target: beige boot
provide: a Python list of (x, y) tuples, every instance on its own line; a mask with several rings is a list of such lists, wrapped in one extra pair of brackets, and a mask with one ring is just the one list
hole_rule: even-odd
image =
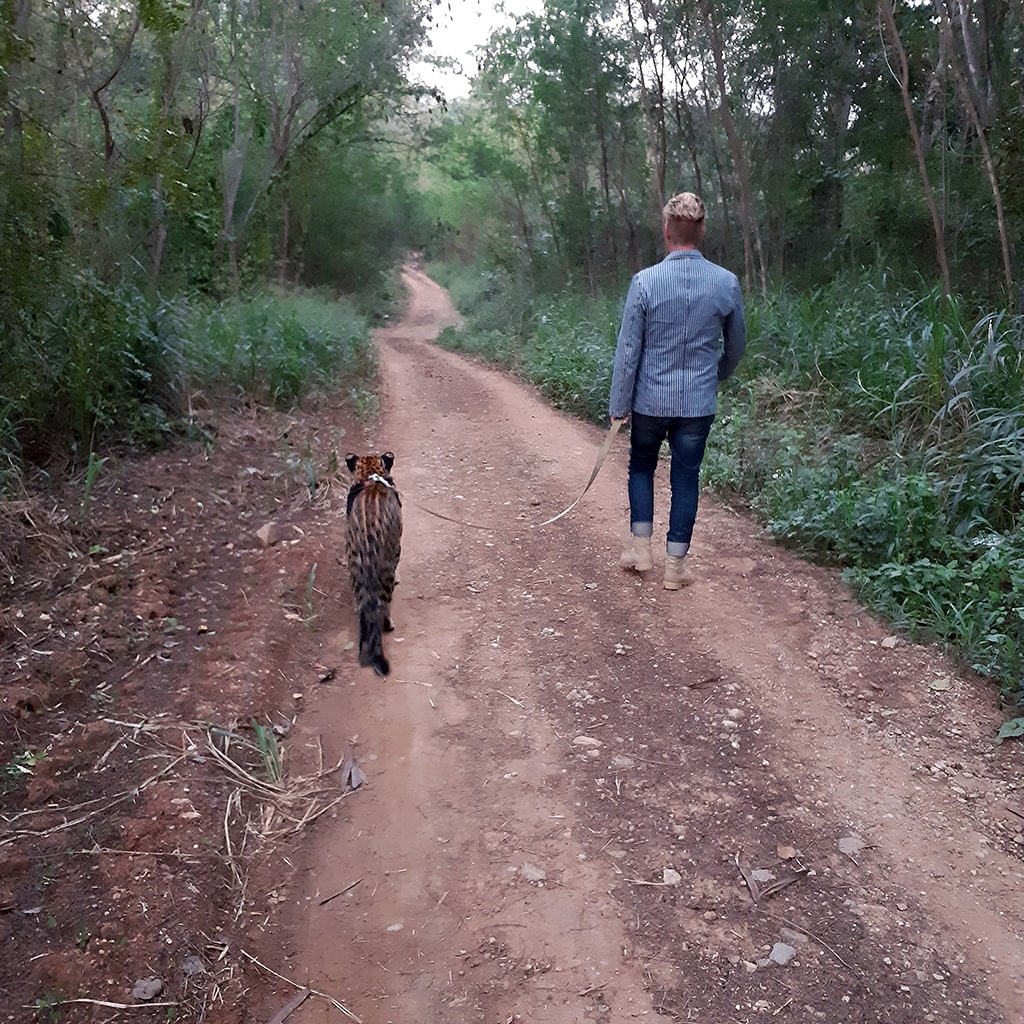
[(620, 566), (641, 572), (645, 572), (653, 567), (652, 541), (651, 537), (641, 537), (631, 536), (630, 540), (625, 547), (620, 558)]
[(677, 556), (667, 555), (664, 571), (663, 586), (665, 590), (678, 590), (693, 583), (695, 578), (684, 565), (685, 556)]

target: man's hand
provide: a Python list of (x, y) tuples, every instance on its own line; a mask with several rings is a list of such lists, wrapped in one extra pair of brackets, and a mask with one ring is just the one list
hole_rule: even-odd
[(610, 423), (612, 426), (625, 424), (628, 418), (628, 415), (623, 417), (610, 417)]

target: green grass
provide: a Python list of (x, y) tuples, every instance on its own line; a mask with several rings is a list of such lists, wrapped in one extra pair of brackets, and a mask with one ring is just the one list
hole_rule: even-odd
[(88, 457), (92, 477), (104, 460), (96, 453), (115, 439), (155, 447), (188, 427), (194, 406), (218, 397), (259, 402), (286, 409), (318, 395), (336, 394), (360, 415), (374, 412), (376, 366), (369, 321), (353, 304), (308, 293), (288, 295), (259, 294), (219, 304), (182, 296), (152, 305), (144, 295), (126, 286), (113, 287), (84, 272), (70, 281), (44, 314), (23, 317), (0, 349), (0, 495), (16, 493), (26, 462), (44, 463), (69, 454), (84, 466)]
[(366, 401), (360, 394), (372, 383), (376, 370), (374, 352), (368, 341), (369, 326), (365, 318), (348, 305), (303, 295), (281, 297), (264, 295), (186, 311), (185, 338), (180, 350), (182, 368), (192, 386), (225, 390), (282, 408), (291, 407), (309, 395), (322, 395), (340, 384), (352, 400)]
[(447, 328), (438, 341), (448, 349), (474, 355), (510, 369), (535, 386), (559, 408), (596, 422), (605, 419), (611, 370), (609, 351), (615, 349), (617, 300), (612, 297), (597, 300), (571, 294), (551, 296), (534, 294), (503, 271), (478, 267), (460, 268), (447, 263), (429, 266), (429, 273), (447, 288), (467, 321), (465, 329)]
[(1010, 701), (1024, 688), (1024, 322), (1004, 312), (970, 314), (965, 302), (930, 293), (922, 298), (888, 295), (864, 282), (858, 288), (848, 283), (807, 296), (779, 295), (751, 310), (752, 355), (737, 387), (726, 392), (705, 469), (708, 483), (747, 499), (779, 539), (814, 557), (840, 565), (866, 605), (911, 634), (944, 644), (976, 669), (996, 679)]

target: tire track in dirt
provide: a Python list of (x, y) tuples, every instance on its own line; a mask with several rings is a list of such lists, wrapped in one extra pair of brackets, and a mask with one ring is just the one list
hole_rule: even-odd
[[(371, 782), (292, 853), (290, 959), (367, 1022), (697, 1020), (710, 1024), (760, 1019), (873, 1021), (1015, 1021), (1022, 1016), (1020, 855), (997, 809), (1017, 790), (1019, 748), (991, 748), (992, 694), (922, 647), (881, 647), (884, 630), (856, 608), (832, 575), (771, 546), (743, 518), (706, 501), (694, 543), (698, 585), (673, 595), (614, 566), (625, 517), (625, 444), (619, 445), (592, 491), (571, 516), (541, 531), (531, 526), (568, 504), (587, 476), (600, 433), (553, 411), (507, 377), (425, 344), (456, 317), (441, 289), (410, 271), (411, 309), (401, 324), (380, 333), (386, 416), (366, 444), (397, 451), (395, 477), (405, 502), (406, 529), (394, 634), (386, 639), (394, 675), (382, 681), (354, 665), (352, 616), (343, 571), (329, 584), (338, 601), (337, 631), (326, 635), (321, 660), (343, 668), (309, 705), (292, 745), (337, 760), (352, 741)], [(782, 871), (775, 847), (797, 846), (814, 872), (755, 909), (733, 859)], [(782, 916), (814, 932), (791, 967), (757, 966), (780, 933)], [(941, 671), (955, 681), (949, 696), (917, 698), (925, 678)], [(339, 1019), (324, 1003), (309, 1001), (293, 1015), (300, 1022)], [(856, 832), (866, 844), (855, 860), (837, 853), (835, 841)], [(961, 764), (956, 794), (939, 765)], [(470, 529), (431, 516), (427, 510), (492, 529)], [(666, 866), (680, 871), (680, 885), (661, 885)], [(319, 902), (358, 879), (360, 884), (322, 906)]]

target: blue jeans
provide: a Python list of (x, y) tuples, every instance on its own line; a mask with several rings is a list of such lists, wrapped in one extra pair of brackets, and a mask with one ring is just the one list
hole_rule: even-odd
[(689, 547), (696, 518), (699, 488), (699, 472), (714, 416), (694, 417), (657, 417), (634, 413), (632, 417), (628, 485), (631, 531), (634, 536), (651, 536), (653, 532), (654, 490), (654, 476), (662, 441), (668, 440), (671, 453), (671, 502), (666, 552), (672, 555), (685, 555)]

